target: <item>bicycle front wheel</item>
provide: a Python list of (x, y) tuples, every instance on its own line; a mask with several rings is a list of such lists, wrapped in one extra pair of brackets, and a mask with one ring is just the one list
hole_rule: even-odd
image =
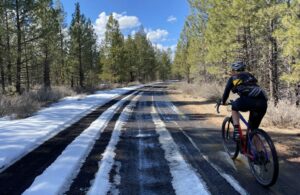
[(238, 143), (233, 140), (233, 133), (234, 127), (232, 122), (232, 118), (230, 117), (226, 117), (223, 122), (222, 125), (222, 131), (223, 145), (225, 150), (229, 155), (232, 159), (236, 159), (239, 153), (239, 147)]
[(252, 174), (253, 174), (258, 182), (262, 185), (267, 187), (272, 185), (275, 184), (278, 177), (279, 170), (279, 166), (277, 154), (275, 147), (271, 139), (268, 134), (264, 131), (260, 129), (257, 129), (252, 131), (249, 135), (249, 147), (250, 151), (253, 156), (253, 158), (248, 157), (248, 160)]

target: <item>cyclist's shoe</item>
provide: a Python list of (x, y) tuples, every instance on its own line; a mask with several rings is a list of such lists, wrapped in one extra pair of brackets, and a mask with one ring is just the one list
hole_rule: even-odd
[(239, 127), (234, 127), (233, 136), (233, 140), (237, 142), (240, 141)]

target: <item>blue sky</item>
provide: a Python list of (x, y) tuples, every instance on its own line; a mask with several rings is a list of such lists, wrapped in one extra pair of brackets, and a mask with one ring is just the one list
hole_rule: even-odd
[(62, 3), (67, 14), (67, 23), (69, 24), (75, 8), (74, 3), (79, 2), (81, 7), (81, 11), (86, 17), (90, 18), (94, 25), (97, 33), (101, 39), (104, 35), (106, 22), (110, 13), (114, 13), (115, 18), (119, 19), (120, 26), (124, 34), (128, 34), (132, 33), (139, 28), (140, 25), (143, 25), (149, 39), (160, 48), (172, 47), (174, 49), (177, 42), (186, 17), (188, 14), (189, 8), (187, 0), (61, 0)]

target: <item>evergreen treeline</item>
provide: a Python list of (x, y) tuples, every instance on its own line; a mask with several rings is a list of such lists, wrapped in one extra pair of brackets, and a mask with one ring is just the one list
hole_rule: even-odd
[(299, 105), (300, 93), (300, 0), (271, 0), (269, 1), (261, 0), (188, 0), (191, 9), (190, 14), (187, 18), (178, 43), (173, 68), (173, 74), (185, 78), (188, 82), (192, 82), (196, 77), (203, 81), (208, 81), (217, 80), (222, 81), (228, 69), (228, 64), (238, 60), (244, 61), (247, 65), (248, 69), (258, 77), (260, 84), (268, 90), (270, 97), (276, 104), (280, 98), (288, 98), (293, 102)]
[(120, 31), (118, 21), (113, 18), (113, 15), (110, 15), (106, 28), (105, 39), (101, 45), (100, 52), (100, 60), (102, 69), (102, 73), (100, 77), (104, 80), (112, 82), (126, 83), (135, 81), (146, 82), (152, 81), (158, 79), (167, 80), (171, 75), (171, 66), (170, 51), (162, 51), (152, 46), (151, 42), (147, 38), (146, 34), (141, 26), (140, 30), (132, 37), (130, 35), (125, 39)]
[(161, 51), (153, 47), (142, 28), (133, 36), (124, 37), (119, 28), (118, 22), (111, 14), (106, 28), (105, 39), (101, 44), (97, 42), (97, 37), (93, 28), (92, 22), (81, 13), (79, 3), (76, 4), (75, 12), (73, 13), (71, 23), (68, 28), (65, 22), (65, 13), (60, 0), (53, 1), (51, 0), (0, 0), (0, 90), (2, 93), (13, 92), (21, 93), (29, 90), (36, 85), (41, 85), (47, 89), (51, 89), (51, 85), (65, 85), (73, 87), (79, 87), (94, 86), (102, 82), (117, 82), (126, 83), (134, 81), (146, 82), (158, 79), (166, 79), (170, 77), (170, 73), (171, 61), (169, 52)]

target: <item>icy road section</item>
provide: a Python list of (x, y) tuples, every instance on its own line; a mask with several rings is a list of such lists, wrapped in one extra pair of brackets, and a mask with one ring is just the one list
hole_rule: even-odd
[[(163, 148), (165, 152), (165, 157), (168, 162), (170, 167), (170, 171), (173, 178), (172, 181), (172, 185), (177, 195), (198, 194), (209, 195), (210, 193), (207, 188), (206, 183), (202, 179), (200, 175), (196, 173), (190, 165), (185, 161), (173, 139), (171, 135), (166, 128), (165, 124), (160, 118), (154, 106), (153, 105), (151, 114), (155, 125), (156, 126), (156, 130), (159, 135), (159, 141)], [(153, 101), (153, 95), (152, 98)]]
[(23, 194), (26, 195), (35, 195), (46, 194), (51, 195), (60, 194), (67, 190), (72, 180), (77, 174), (81, 167), (96, 141), (98, 139), (110, 120), (113, 116), (128, 99), (138, 92), (135, 93), (124, 98), (108, 109), (86, 129), (65, 149), (62, 153), (41, 175), (37, 177), (33, 183)]
[[(229, 175), (226, 173), (219, 167), (209, 160), (208, 156), (204, 155), (201, 151), (200, 149), (190, 136), (184, 131), (176, 121), (170, 121), (175, 124), (178, 128), (190, 141), (194, 147), (213, 168), (238, 192), (242, 195), (246, 195), (249, 194), (240, 184), (233, 176)], [(174, 111), (175, 114), (180, 116), (185, 120), (189, 120), (188, 117), (187, 117), (180, 111), (178, 109), (172, 102), (168, 101), (166, 101), (165, 104)], [(228, 156), (227, 152), (224, 157), (224, 153), (220, 152), (222, 153), (218, 153), (221, 159), (227, 160), (227, 164), (228, 163), (233, 166), (234, 169), (237, 169), (232, 161), (232, 159)], [(161, 112), (159, 108), (158, 107), (159, 112)]]
[(99, 163), (99, 169), (96, 175), (95, 181), (93, 183), (87, 194), (90, 195), (102, 195), (107, 194), (110, 189), (111, 185), (111, 184), (109, 180), (109, 174), (115, 161), (114, 160), (115, 154), (116, 156), (115, 150), (120, 138), (121, 132), (123, 127), (126, 123), (131, 115), (136, 104), (138, 100), (142, 94), (139, 94), (139, 95), (135, 97), (131, 103), (127, 106), (121, 114), (114, 128), (111, 139), (108, 146), (103, 154), (103, 158), (102, 159)]
[(9, 121), (11, 120), (1, 120), (0, 125), (0, 172), (4, 171), (9, 166), (40, 145), (45, 141), (59, 133), (61, 131), (74, 123), (84, 116), (90, 113), (98, 107), (127, 92), (142, 87), (142, 85), (138, 86), (115, 89), (114, 90), (100, 91), (92, 95), (86, 96), (85, 98), (81, 99), (77, 97), (68, 97), (61, 100), (60, 102), (52, 104), (50, 107), (43, 109), (33, 116), (25, 119)]

